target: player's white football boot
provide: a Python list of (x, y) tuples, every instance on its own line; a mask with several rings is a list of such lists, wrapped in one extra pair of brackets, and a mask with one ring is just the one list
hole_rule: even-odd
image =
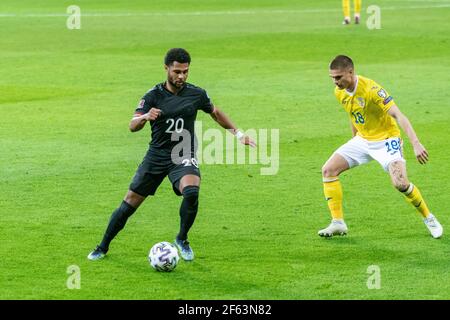
[(99, 260), (104, 258), (106, 254), (106, 250), (105, 252), (100, 246), (97, 246), (87, 257), (89, 260), (94, 261)]
[(177, 238), (176, 238), (174, 242), (174, 243), (178, 249), (181, 256), (185, 261), (192, 261), (194, 258), (194, 253), (192, 249), (188, 240), (181, 240)]
[(348, 230), (347, 226), (343, 220), (337, 220), (333, 219), (330, 225), (326, 228), (318, 231), (318, 235), (322, 237), (331, 237), (335, 235), (346, 235)]
[(423, 219), (424, 222), (431, 234), (433, 238), (439, 238), (442, 236), (443, 232), (443, 228), (442, 226), (433, 214), (430, 213), (428, 217)]

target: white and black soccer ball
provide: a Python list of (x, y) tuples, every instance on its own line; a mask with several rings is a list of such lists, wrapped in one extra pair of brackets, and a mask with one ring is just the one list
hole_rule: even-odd
[(175, 269), (179, 261), (179, 257), (177, 248), (173, 244), (169, 242), (163, 241), (165, 242), (160, 242), (155, 244), (150, 250), (148, 257), (150, 264), (154, 269), (158, 271), (169, 272)]

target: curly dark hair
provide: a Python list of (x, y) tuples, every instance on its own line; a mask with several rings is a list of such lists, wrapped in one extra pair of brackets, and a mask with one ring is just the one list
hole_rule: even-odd
[(167, 53), (165, 57), (164, 62), (166, 66), (172, 65), (174, 61), (176, 61), (180, 63), (186, 63), (190, 64), (191, 60), (191, 58), (189, 54), (185, 49), (181, 48), (171, 48)]

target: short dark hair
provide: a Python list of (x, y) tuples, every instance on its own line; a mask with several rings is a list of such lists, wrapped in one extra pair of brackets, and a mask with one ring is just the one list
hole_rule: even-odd
[(342, 69), (354, 68), (354, 65), (352, 60), (350, 57), (343, 55), (337, 55), (330, 64), (330, 68), (331, 70)]
[(171, 48), (167, 53), (164, 61), (166, 66), (167, 65), (168, 66), (172, 64), (176, 61), (180, 63), (186, 63), (190, 64), (191, 60), (191, 58), (189, 54), (185, 49), (181, 48)]

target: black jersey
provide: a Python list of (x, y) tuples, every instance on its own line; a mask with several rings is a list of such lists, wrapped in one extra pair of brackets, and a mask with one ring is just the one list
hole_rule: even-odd
[(198, 109), (210, 114), (214, 108), (212, 103), (205, 90), (187, 83), (182, 88), (176, 95), (166, 89), (164, 83), (160, 83), (147, 92), (142, 98), (134, 114), (142, 114), (146, 113), (152, 108), (156, 108), (161, 109), (161, 114), (156, 120), (150, 121), (151, 129), (151, 140), (149, 149), (147, 156), (155, 155), (159, 158), (163, 158), (170, 157), (173, 149), (182, 142), (183, 138), (188, 137), (190, 141), (185, 141), (182, 143), (189, 143), (190, 149), (193, 156), (195, 155), (194, 145), (195, 137), (194, 126)]

